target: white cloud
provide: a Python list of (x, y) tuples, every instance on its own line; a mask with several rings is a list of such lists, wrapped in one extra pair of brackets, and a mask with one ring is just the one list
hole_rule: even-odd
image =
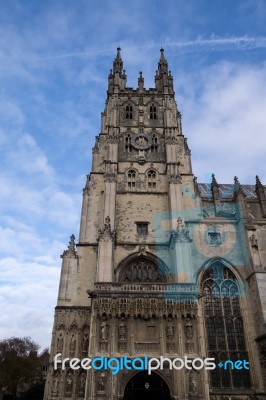
[(228, 183), (228, 177), (238, 175), (242, 183), (249, 183), (254, 184), (256, 174), (261, 176), (262, 181), (266, 181), (266, 172), (263, 166), (263, 160), (265, 155), (266, 143), (265, 129), (266, 123), (266, 100), (265, 96), (266, 90), (266, 65), (262, 64), (258, 66), (250, 65), (238, 65), (234, 63), (222, 62), (206, 69), (194, 77), (195, 86), (190, 82), (189, 87), (190, 93), (185, 91), (186, 95), (182, 98), (180, 102), (184, 117), (184, 125), (186, 134), (193, 152), (192, 157), (195, 174), (200, 176), (200, 181), (206, 180), (205, 175), (213, 172), (217, 174), (217, 179), (224, 183)]
[(58, 267), (59, 262), (49, 267), (45, 264), (32, 262), (23, 262), (18, 259), (10, 258), (5, 258), (0, 261), (1, 276), (0, 295), (1, 306), (4, 311), (1, 316), (0, 337), (21, 336), (30, 336), (44, 348), (50, 345), (50, 335), (52, 324), (52, 318), (53, 308), (56, 302), (56, 294), (58, 287), (60, 268)]

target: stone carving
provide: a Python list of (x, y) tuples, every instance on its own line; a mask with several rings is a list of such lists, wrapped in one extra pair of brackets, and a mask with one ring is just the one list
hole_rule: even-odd
[(117, 132), (114, 132), (108, 136), (108, 138), (107, 142), (111, 144), (115, 144), (118, 143), (119, 139), (119, 137)]
[(59, 313), (58, 318), (57, 328), (58, 332), (60, 330), (65, 330), (64, 317), (63, 315)]
[(142, 132), (142, 133), (133, 134), (132, 137), (131, 143), (134, 148), (138, 150), (146, 150), (150, 148), (152, 144), (152, 140), (150, 136), (150, 135), (147, 134)]
[(79, 393), (80, 395), (84, 395), (85, 391), (86, 378), (84, 373), (83, 372), (80, 376), (79, 381)]
[(165, 143), (168, 144), (176, 144), (177, 140), (176, 137), (173, 137), (169, 135), (165, 137)]
[(193, 325), (192, 320), (191, 318), (187, 318), (185, 321), (184, 331), (185, 335), (185, 349), (187, 353), (192, 353), (194, 349), (193, 337), (194, 335), (194, 329)]
[(168, 340), (173, 341), (174, 337), (174, 326), (173, 322), (171, 318), (169, 318), (166, 326), (166, 335)]
[(221, 236), (219, 232), (208, 232), (208, 240), (210, 245), (213, 246), (218, 246), (222, 244), (221, 240)]
[(184, 220), (180, 217), (178, 217), (177, 222), (177, 230), (180, 230), (184, 228)]
[(88, 350), (89, 345), (89, 341), (88, 334), (86, 333), (84, 333), (82, 340), (82, 352), (87, 352)]
[(256, 236), (253, 234), (250, 238), (251, 247), (254, 249), (254, 248), (258, 249), (258, 242)]
[(78, 325), (76, 321), (76, 318), (74, 318), (71, 324), (69, 329), (72, 331), (74, 331), (78, 329)]
[(182, 178), (180, 173), (179, 168), (180, 163), (172, 163), (168, 165), (168, 179), (169, 183), (182, 183)]
[(76, 252), (75, 237), (73, 233), (70, 237), (69, 245), (68, 246), (68, 250), (65, 250), (63, 253), (62, 257), (67, 256), (67, 255), (70, 256), (75, 256), (76, 258)]
[(58, 376), (56, 376), (53, 378), (52, 385), (52, 396), (57, 397), (59, 392), (59, 380)]
[(98, 379), (97, 382), (97, 388), (98, 392), (105, 392), (105, 375), (102, 374)]
[(186, 321), (185, 326), (185, 335), (187, 339), (193, 339), (193, 326), (191, 322), (191, 319), (188, 318)]
[(171, 233), (170, 240), (170, 244), (171, 248), (174, 248), (175, 243), (188, 243), (192, 242), (192, 239), (190, 238), (190, 234), (189, 230), (185, 227), (185, 224), (182, 218), (180, 216), (177, 221), (177, 229), (172, 231)]
[(192, 371), (190, 371), (189, 376), (189, 393), (193, 394), (197, 393), (197, 379), (194, 372)]
[(63, 345), (64, 341), (63, 336), (61, 333), (57, 340), (57, 352), (62, 352), (63, 350)]
[(126, 341), (126, 335), (127, 331), (124, 316), (123, 318), (122, 316), (121, 321), (119, 325), (119, 340), (124, 341)]
[(105, 219), (105, 221), (103, 229), (99, 229), (98, 234), (99, 232), (99, 236), (98, 241), (107, 241), (111, 240), (114, 241), (115, 237), (115, 231), (112, 231), (111, 228), (110, 218), (108, 215)]
[(66, 395), (71, 395), (73, 387), (73, 381), (71, 373), (70, 372), (67, 376), (66, 381)]
[(166, 282), (166, 275), (161, 275), (156, 264), (150, 261), (143, 258), (141, 258), (132, 262), (125, 268), (120, 277), (120, 281), (125, 282), (134, 282), (132, 283), (141, 282), (143, 283), (148, 282)]
[(105, 316), (103, 316), (102, 319), (102, 321), (100, 325), (100, 337), (102, 341), (106, 341), (108, 340), (109, 326)]
[(70, 237), (70, 239), (68, 249), (70, 252), (75, 253), (75, 237), (73, 233)]
[(145, 319), (152, 318), (153, 315), (157, 318), (163, 317), (168, 318), (169, 314), (175, 317), (182, 315), (196, 315), (197, 311), (197, 301), (189, 300), (179, 300), (174, 298), (172, 293), (170, 299), (151, 297), (141, 297), (119, 298), (119, 303), (117, 298), (95, 298), (94, 301), (95, 310), (97, 311), (98, 316), (106, 318), (106, 314), (112, 317), (120, 317), (122, 314), (129, 317), (140, 317)]
[(104, 181), (107, 182), (116, 182), (117, 180), (117, 176), (116, 172), (106, 172), (104, 175)]
[(249, 238), (252, 251), (253, 257), (253, 261), (255, 266), (257, 267), (261, 266), (260, 254), (259, 253), (258, 241), (255, 235), (253, 233), (252, 236)]
[(139, 255), (144, 255), (145, 257), (146, 253), (146, 247), (144, 243), (142, 243), (139, 245), (139, 249), (138, 251)]
[(74, 335), (72, 335), (69, 347), (70, 351), (70, 356), (72, 356), (73, 357), (75, 353), (76, 347), (76, 340)]

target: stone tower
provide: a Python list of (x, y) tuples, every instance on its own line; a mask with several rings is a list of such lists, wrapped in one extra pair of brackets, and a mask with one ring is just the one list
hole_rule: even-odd
[[(172, 76), (162, 48), (155, 78), (155, 88), (146, 89), (141, 71), (136, 89), (126, 87), (126, 76), (119, 47), (109, 75), (106, 105), (101, 117), (101, 131), (94, 142), (92, 168), (84, 188), (79, 237), (77, 245), (72, 234), (68, 248), (62, 255), (62, 269), (51, 346), (51, 364), (46, 383), (45, 400), (60, 399), (151, 399), (235, 400), (265, 399), (266, 369), (266, 296), (266, 200), (265, 189), (257, 176), (255, 185), (241, 185), (236, 177), (232, 184), (218, 184), (213, 174), (211, 184), (199, 184), (192, 171), (191, 153), (182, 131), (181, 115), (176, 105)], [(135, 370), (125, 368), (115, 375), (111, 369), (90, 370), (70, 368), (69, 360), (55, 370), (53, 364), (54, 356), (59, 353), (65, 358), (127, 357), (127, 359), (164, 356), (168, 358), (162, 369), (155, 370), (150, 374), (140, 370), (141, 362), (135, 364)], [(201, 367), (206, 357), (215, 359), (216, 368), (210, 371)], [(184, 359), (189, 361), (189, 367), (178, 368)], [(178, 358), (173, 368), (170, 362)], [(156, 368), (156, 359), (151, 366)]]

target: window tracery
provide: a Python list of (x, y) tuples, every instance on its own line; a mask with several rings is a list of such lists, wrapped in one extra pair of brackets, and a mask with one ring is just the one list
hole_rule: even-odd
[(131, 135), (129, 132), (125, 137), (125, 148), (127, 152), (132, 152), (133, 149), (132, 144), (132, 140)]
[(126, 104), (125, 113), (125, 118), (128, 119), (133, 119), (133, 109), (132, 105), (128, 104), (127, 106)]
[[(203, 300), (203, 306), (205, 322), (205, 327), (207, 335), (207, 346), (209, 357), (215, 358), (216, 364), (223, 363), (227, 360), (248, 360), (248, 356), (246, 348), (243, 323), (240, 306), (239, 298), (240, 294), (239, 285), (233, 273), (221, 263), (219, 262), (209, 268), (204, 272), (202, 280)], [(249, 371), (247, 369), (237, 370), (228, 367), (227, 369), (221, 368), (216, 368), (210, 372), (210, 380), (212, 388), (228, 388), (251, 387)]]
[(155, 189), (156, 187), (156, 179), (157, 175), (155, 170), (154, 169), (150, 169), (147, 173), (148, 189)]
[(131, 283), (150, 283), (165, 282), (165, 275), (160, 273), (158, 266), (153, 262), (143, 257), (132, 261), (124, 268), (121, 274), (120, 278), (120, 282)]
[(136, 186), (136, 171), (132, 169), (127, 172), (127, 181), (128, 189), (134, 189)]
[(153, 120), (157, 119), (157, 111), (156, 106), (152, 104), (150, 107), (150, 119), (154, 119)]
[(150, 149), (151, 153), (157, 153), (158, 151), (158, 139), (155, 133), (152, 136), (152, 144)]

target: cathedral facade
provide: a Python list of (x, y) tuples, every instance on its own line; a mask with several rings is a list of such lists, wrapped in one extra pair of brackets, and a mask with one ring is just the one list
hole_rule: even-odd
[[(62, 254), (62, 268), (52, 336), (50, 365), (45, 388), (44, 400), (91, 399), (150, 399), (233, 400), (266, 399), (266, 191), (258, 176), (253, 185), (242, 185), (236, 177), (231, 184), (219, 184), (213, 174), (211, 184), (198, 183), (192, 171), (191, 154), (187, 141), (182, 132), (181, 115), (176, 105), (172, 76), (162, 48), (155, 78), (155, 88), (146, 89), (140, 72), (137, 89), (128, 88), (119, 47), (109, 75), (106, 105), (101, 117), (101, 131), (92, 150), (93, 156), (92, 168), (84, 188), (79, 237), (77, 244), (72, 234), (67, 251)], [(88, 357), (92, 360), (136, 359), (135, 368), (123, 368), (116, 374), (112, 368), (73, 368), (72, 359), (77, 358), (81, 360)], [(152, 360), (150, 373), (141, 367), (141, 360)], [(55, 368), (54, 357), (60, 353), (60, 360), (68, 358), (65, 364), (61, 363)], [(207, 359), (214, 359), (215, 369), (205, 369)], [(167, 358), (161, 369), (158, 363), (161, 357)]]

